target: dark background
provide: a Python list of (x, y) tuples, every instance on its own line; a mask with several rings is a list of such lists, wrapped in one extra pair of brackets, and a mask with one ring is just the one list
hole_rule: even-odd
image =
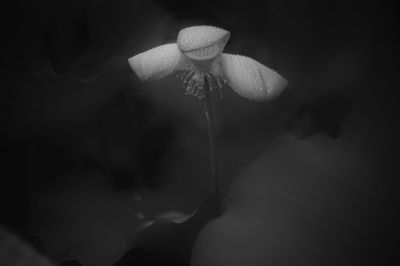
[[(370, 229), (372, 237), (359, 237), (359, 252), (372, 266), (387, 256), (397, 230), (394, 226), (394, 216), (397, 211), (395, 194), (398, 174), (398, 28), (398, 8), (386, 1), (166, 1), (85, 0), (81, 1), (12, 1), (2, 10), (1, 23), (2, 45), (1, 140), (2, 165), (0, 187), (1, 224), (56, 260), (81, 259), (92, 265), (100, 265), (94, 258), (103, 253), (101, 260), (105, 263), (124, 253), (115, 246), (132, 238), (133, 229), (142, 221), (136, 217), (138, 212), (144, 213), (146, 219), (153, 219), (161, 212), (176, 210), (188, 213), (200, 205), (208, 191), (209, 180), (207, 132), (202, 103), (193, 97), (185, 96), (179, 80), (172, 76), (159, 81), (141, 83), (129, 68), (127, 59), (136, 54), (167, 42), (174, 42), (180, 28), (192, 25), (215, 25), (231, 31), (231, 39), (224, 51), (230, 53), (247, 55), (276, 70), (289, 81), (289, 87), (279, 98), (267, 103), (252, 103), (235, 94), (229, 87), (224, 88), (224, 98), (217, 100), (217, 133), (221, 175), (224, 192), (243, 168), (259, 157), (272, 141), (286, 134), (307, 143), (312, 136), (319, 135), (345, 143), (351, 143), (342, 132), (353, 132), (356, 145), (347, 145), (363, 159), (357, 169), (369, 172), (368, 182), (359, 181), (368, 188), (360, 217), (368, 212), (371, 220), (363, 219), (358, 234)], [(139, 192), (144, 199), (138, 203), (132, 196)]]

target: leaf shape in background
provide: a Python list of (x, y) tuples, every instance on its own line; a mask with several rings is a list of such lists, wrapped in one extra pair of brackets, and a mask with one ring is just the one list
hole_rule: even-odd
[(32, 202), (31, 231), (43, 238), (47, 255), (58, 263), (74, 260), (78, 261), (85, 266), (109, 266), (115, 263), (129, 263), (138, 257), (129, 255), (139, 251), (154, 254), (165, 259), (160, 260), (161, 265), (167, 259), (189, 263), (191, 247), (198, 233), (206, 222), (215, 218), (216, 208), (207, 199), (201, 208), (193, 215), (186, 216), (175, 212), (167, 212), (160, 216), (158, 213), (163, 212), (170, 206), (176, 206), (175, 199), (171, 195), (174, 191), (163, 192), (158, 190), (139, 188), (130, 189), (117, 194), (106, 178), (96, 171), (92, 170), (75, 175), (67, 175), (62, 178), (57, 177), (57, 185), (48, 190), (34, 195)]
[(72, 73), (61, 76), (56, 75), (50, 65), (46, 64), (40, 71), (36, 72), (34, 78), (23, 80), (18, 84), (18, 91), (21, 95), (15, 99), (14, 103), (10, 112), (12, 119), (7, 129), (10, 133), (7, 135), (28, 134), (34, 132), (48, 131), (55, 128), (67, 128), (72, 125), (76, 125), (83, 121), (86, 121), (108, 104), (110, 100), (116, 97), (127, 80), (127, 71), (130, 71), (129, 66), (124, 58), (112, 58), (101, 73), (92, 78), (81, 80)]
[(140, 230), (134, 238), (133, 248), (124, 255), (114, 266), (142, 265), (160, 266), (169, 265), (189, 265), (192, 248), (199, 232), (207, 222), (218, 216), (218, 209), (210, 195), (192, 215), (185, 215), (174, 211), (163, 214), (156, 219), (145, 224), (145, 226), (139, 227)]
[(30, 246), (11, 232), (4, 228), (0, 224), (0, 265), (9, 266), (52, 266), (53, 264), (50, 260), (45, 257), (37, 252)]
[(316, 135), (304, 141), (299, 141), (287, 135), (276, 139), (261, 157), (251, 165), (235, 181), (228, 192), (229, 208), (225, 214), (207, 224), (197, 239), (192, 256), (192, 266), (210, 266), (309, 265), (378, 265), (388, 249), (390, 236), (385, 225), (390, 223), (390, 219), (379, 206), (383, 201), (375, 167), (377, 162), (372, 161), (365, 145), (356, 139), (360, 137), (359, 132), (346, 131), (343, 138), (335, 141)]
[(339, 93), (331, 93), (325, 96), (314, 97), (312, 100), (297, 105), (286, 113), (287, 121), (285, 122), (290, 133), (300, 139), (304, 139), (316, 133), (322, 133), (328, 135), (330, 138), (337, 139), (340, 135), (343, 123), (346, 118), (353, 108), (353, 104), (349, 96)]
[(77, 260), (84, 266), (110, 266), (129, 248), (126, 243), (142, 220), (137, 218), (137, 214), (134, 205), (130, 205), (123, 201), (108, 185), (104, 177), (98, 171), (91, 171), (83, 172), (76, 176), (67, 175), (62, 178), (58, 177), (58, 185), (46, 191), (34, 195), (32, 200), (31, 231), (43, 238), (45, 245), (46, 253), (57, 263), (72, 260)]

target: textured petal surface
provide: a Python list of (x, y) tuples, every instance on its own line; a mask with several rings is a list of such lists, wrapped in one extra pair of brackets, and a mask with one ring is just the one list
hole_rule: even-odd
[(223, 47), (224, 45), (220, 44), (222, 43), (217, 43), (215, 44), (214, 44), (205, 48), (202, 48), (188, 52), (184, 53), (191, 59), (198, 60), (205, 60), (209, 59), (214, 58), (218, 55), (222, 53)]
[(227, 80), (232, 89), (240, 95), (251, 100), (260, 101), (270, 100), (278, 96), (287, 85), (287, 81), (275, 71), (263, 65), (255, 60), (245, 56), (238, 55), (222, 54), (221, 59), (222, 69)]
[(129, 59), (129, 63), (132, 69), (141, 80), (143, 81), (151, 79), (159, 79), (171, 74), (182, 67), (185, 63), (185, 57), (180, 51), (176, 43), (172, 43), (159, 46), (139, 54)]
[(228, 41), (230, 36), (230, 32), (223, 29), (212, 26), (192, 26), (194, 27), (189, 27), (181, 30), (178, 35), (177, 42), (179, 47), (183, 52), (187, 52), (207, 47), (217, 43), (221, 41), (221, 52)]

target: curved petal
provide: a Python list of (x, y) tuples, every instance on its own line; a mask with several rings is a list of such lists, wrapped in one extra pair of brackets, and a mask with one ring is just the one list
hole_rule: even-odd
[(221, 57), (222, 70), (226, 79), (233, 90), (243, 97), (257, 101), (263, 101), (270, 100), (278, 96), (286, 86), (288, 82), (276, 72), (253, 59), (245, 56), (226, 54), (222, 54)]
[(180, 49), (184, 52), (188, 52), (193, 51), (199, 49), (206, 48), (217, 43), (221, 44), (220, 50), (222, 51), (224, 47), (228, 41), (230, 36), (230, 32), (220, 28), (212, 26), (194, 26), (182, 29), (178, 34), (177, 42)]
[(139, 79), (143, 81), (151, 79), (159, 79), (169, 75), (181, 68), (182, 68), (186, 60), (184, 55), (180, 51), (176, 43), (172, 43), (159, 46), (129, 58), (129, 63), (132, 69), (136, 74), (139, 78)]

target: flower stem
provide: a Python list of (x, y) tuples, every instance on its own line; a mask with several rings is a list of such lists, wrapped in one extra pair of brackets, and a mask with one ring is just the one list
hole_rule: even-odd
[(221, 203), (218, 173), (218, 166), (216, 150), (216, 143), (214, 121), (214, 111), (210, 83), (209, 86), (205, 86), (204, 91), (205, 89), (205, 114), (207, 119), (208, 125), (209, 149), (210, 156), (211, 176), (211, 191), (212, 199), (217, 209), (218, 213), (221, 213)]

